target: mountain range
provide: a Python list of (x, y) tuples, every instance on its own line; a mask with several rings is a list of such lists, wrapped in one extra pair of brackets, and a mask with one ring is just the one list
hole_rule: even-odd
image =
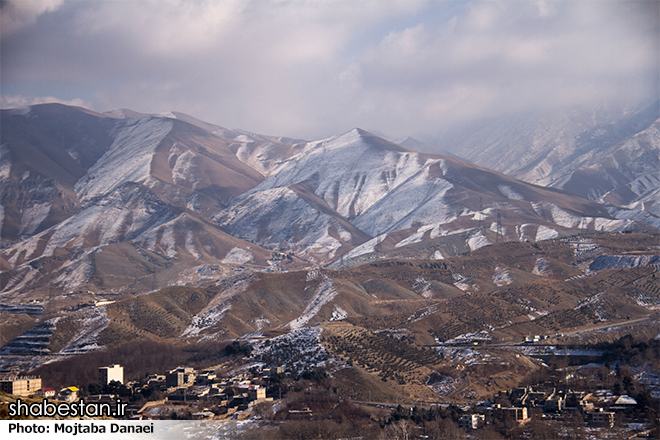
[[(5, 299), (15, 300), (83, 289), (95, 292), (139, 292), (182, 282), (182, 274), (195, 268), (248, 266), (276, 272), (310, 265), (351, 266), (375, 259), (402, 257), (441, 259), (462, 254), (499, 241), (537, 241), (589, 231), (639, 231), (660, 227), (657, 199), (660, 180), (657, 105), (572, 135), (569, 149), (556, 134), (546, 132), (543, 146), (530, 148), (522, 140), (539, 145), (538, 124), (524, 135), (514, 129), (516, 144), (510, 134), (508, 148), (500, 152), (505, 140), (476, 142), (486, 135), (481, 131), (465, 141), (468, 158), (507, 171), (508, 175), (450, 156), (418, 152), (358, 128), (322, 141), (308, 141), (261, 135), (216, 126), (180, 113), (147, 115), (127, 110), (100, 113), (55, 103), (2, 111), (2, 142), (0, 146), (0, 226), (2, 245), (0, 252), (0, 290)], [(483, 149), (469, 148), (470, 143), (486, 145)], [(517, 168), (511, 166), (513, 156), (520, 158)], [(537, 155), (519, 154), (525, 147)], [(490, 163), (485, 157), (501, 158)]]
[(637, 211), (637, 217), (653, 223), (660, 212), (658, 181), (660, 174), (660, 102), (656, 101), (649, 105), (624, 105), (619, 103), (597, 106), (582, 106), (548, 112), (534, 112), (515, 118), (500, 118), (474, 125), (454, 129), (437, 142), (442, 146), (474, 163), (491, 168), (530, 183), (564, 190), (591, 200)]

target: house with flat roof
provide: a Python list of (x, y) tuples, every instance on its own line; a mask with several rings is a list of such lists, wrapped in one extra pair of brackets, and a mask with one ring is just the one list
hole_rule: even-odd
[(0, 379), (0, 391), (10, 394), (21, 396), (27, 396), (35, 394), (42, 386), (42, 382), (40, 377), (32, 376), (6, 376)]
[(601, 408), (596, 411), (587, 412), (587, 422), (588, 426), (592, 427), (611, 428), (614, 426), (614, 412), (609, 411), (605, 411)]

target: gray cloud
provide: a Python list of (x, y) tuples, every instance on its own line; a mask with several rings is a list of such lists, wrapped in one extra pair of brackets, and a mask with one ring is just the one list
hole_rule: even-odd
[(391, 136), (432, 137), (451, 125), (492, 115), (616, 98), (633, 100), (658, 97), (658, 2), (488, 2), (367, 1), (357, 2), (287, 1), (138, 1), (36, 1), (21, 10), (18, 2), (3, 3), (2, 72), (3, 94), (29, 101), (52, 95), (63, 101), (82, 100), (100, 111), (123, 107), (145, 112), (181, 111), (220, 125), (271, 134), (317, 139), (359, 126)]

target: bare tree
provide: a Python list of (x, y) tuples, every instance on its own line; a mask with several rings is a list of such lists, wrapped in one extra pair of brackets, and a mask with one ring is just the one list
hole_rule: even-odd
[(395, 423), (391, 424), (386, 427), (378, 438), (380, 440), (409, 440), (414, 438), (413, 432), (414, 426), (407, 420), (400, 420)]

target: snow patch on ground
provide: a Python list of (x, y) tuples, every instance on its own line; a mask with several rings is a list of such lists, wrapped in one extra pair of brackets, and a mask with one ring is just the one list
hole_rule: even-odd
[(324, 281), (318, 286), (309, 302), (300, 316), (286, 325), (293, 330), (297, 330), (305, 326), (320, 310), (323, 306), (334, 298), (338, 292), (334, 287), (331, 279), (326, 277)]
[(0, 205), (0, 231), (2, 231), (3, 224), (5, 216), (5, 210), (4, 205)]
[(625, 230), (629, 228), (632, 224), (634, 220), (616, 220), (601, 218), (596, 218), (594, 221), (594, 226), (597, 231), (611, 232), (615, 232)]
[(193, 337), (198, 336), (202, 331), (219, 323), (226, 313), (231, 309), (230, 305), (222, 303), (205, 311), (202, 314), (193, 316), (191, 324), (185, 329), (181, 335), (183, 337)]
[(441, 227), (441, 225), (438, 225), (432, 229), (430, 233), (430, 239), (438, 238), (438, 237), (446, 235), (450, 232)]
[(492, 340), (492, 337), (487, 330), (482, 330), (482, 331), (471, 333), (462, 334), (455, 337), (444, 342), (445, 345), (450, 345), (463, 344), (475, 342), (483, 342)]
[(172, 169), (172, 179), (175, 184), (190, 187), (194, 189), (198, 186), (202, 179), (202, 175), (198, 163), (198, 159), (194, 153), (189, 150), (182, 151), (176, 157), (176, 161)]
[(569, 213), (564, 210), (553, 204), (551, 206), (551, 211), (553, 222), (558, 225), (568, 228), (576, 228), (584, 222), (582, 218)]
[(105, 307), (92, 307), (77, 313), (76, 318), (78, 330), (74, 336), (69, 341), (66, 347), (61, 350), (59, 354), (74, 355), (83, 354), (100, 348), (97, 342), (98, 335), (106, 328), (110, 321), (108, 317)]
[[(192, 318), (192, 323), (183, 331), (182, 336), (198, 336), (204, 331), (220, 323), (226, 312), (230, 310), (231, 306), (230, 302), (233, 297), (245, 291), (249, 286), (252, 280), (252, 276), (248, 274), (240, 273), (236, 277), (226, 278), (219, 283), (222, 289), (209, 303), (203, 311)], [(208, 269), (212, 269), (212, 264)], [(222, 330), (218, 332), (222, 335)]]
[(185, 247), (186, 251), (190, 254), (196, 259), (198, 259), (202, 257), (202, 256), (198, 251), (194, 243), (194, 234), (192, 230), (188, 230), (186, 231), (185, 242)]
[(444, 257), (440, 250), (436, 250), (431, 257), (432, 260), (439, 260), (444, 259)]
[(244, 264), (253, 261), (253, 254), (250, 252), (241, 248), (233, 247), (228, 253), (222, 261), (222, 263), (227, 264)]
[(177, 255), (176, 246), (174, 231), (174, 222), (170, 222), (164, 226), (162, 235), (160, 241), (161, 246), (163, 247), (168, 258), (172, 258)]
[(28, 265), (22, 265), (19, 269), (14, 271), (15, 275), (11, 277), (5, 286), (2, 292), (5, 293), (10, 293), (21, 290), (29, 286), (36, 281), (40, 274), (38, 270), (33, 269)]
[(440, 395), (446, 395), (450, 394), (460, 388), (463, 384), (463, 380), (459, 378), (454, 378), (450, 376), (446, 376), (435, 374), (431, 375), (426, 384), (431, 390)]
[(541, 241), (553, 239), (558, 237), (559, 233), (554, 229), (547, 227), (543, 225), (539, 225), (537, 231), (536, 236), (534, 241)]
[(235, 269), (228, 266), (217, 264), (205, 264), (183, 270), (177, 277), (176, 280), (167, 285), (192, 285), (206, 281), (213, 280), (219, 280), (228, 278), (233, 274), (241, 273), (239, 269)]
[(260, 317), (258, 318), (253, 319), (253, 323), (257, 330), (261, 330), (265, 328), (272, 323), (271, 322), (270, 320), (264, 317)]
[(500, 184), (499, 186), (498, 184), (498, 189), (503, 196), (509, 199), (514, 200), (524, 200), (523, 196), (518, 193), (509, 186), (507, 185)]
[(54, 280), (54, 284), (68, 290), (72, 290), (86, 283), (94, 272), (94, 269), (90, 255), (100, 250), (100, 248), (93, 248), (88, 250), (81, 256), (73, 260), (66, 263), (59, 269), (60, 275)]
[(527, 315), (530, 320), (533, 321), (541, 317), (545, 316), (549, 314), (549, 311), (541, 310), (537, 310)]
[(321, 272), (318, 270), (314, 269), (307, 272), (306, 277), (306, 281), (311, 281), (316, 279), (321, 276), (322, 276)]
[(426, 230), (422, 231), (419, 231), (411, 235), (405, 239), (401, 241), (395, 245), (395, 248), (397, 248), (411, 244), (421, 242), (426, 231)]
[(348, 242), (350, 243), (352, 239), (352, 234), (344, 229), (340, 229), (339, 232), (340, 239), (346, 242)]
[(309, 237), (302, 240), (298, 243), (302, 248), (299, 252), (301, 257), (309, 257), (313, 258), (317, 255), (323, 255), (325, 258), (330, 259), (334, 258), (338, 249), (342, 246), (342, 243), (330, 234), (330, 226), (328, 225), (321, 229), (321, 234), (314, 237)]
[(498, 268), (496, 272), (492, 275), (492, 282), (499, 287), (512, 284), (514, 282), (508, 269), (503, 270)]
[(9, 148), (4, 144), (0, 144), (0, 181), (10, 178), (9, 177), (11, 169), (11, 160)]
[(415, 291), (423, 297), (429, 299), (433, 297), (431, 289), (431, 283), (423, 277), (416, 277), (415, 282), (412, 287), (414, 291)]
[(14, 250), (16, 251), (13, 254), (8, 260), (9, 263), (15, 270), (19, 255), (23, 255), (24, 260), (29, 261), (36, 250), (38, 245), (41, 238), (47, 231), (41, 233), (26, 240), (24, 240), (12, 246), (6, 254), (9, 254), (9, 251)]
[(320, 342), (320, 336), (323, 330), (318, 327), (302, 327), (286, 334), (260, 343), (255, 347), (252, 353), (253, 358), (265, 363), (270, 366), (280, 366), (298, 373), (317, 367), (323, 367), (333, 360), (327, 351)]
[(590, 296), (581, 300), (575, 308), (574, 306), (574, 310), (578, 310), (586, 306), (595, 304), (599, 302), (604, 293), (605, 292), (600, 292), (600, 293), (593, 295)]
[(376, 246), (387, 238), (387, 234), (385, 233), (373, 238), (359, 246), (353, 249), (346, 254), (345, 258), (349, 259), (350, 258), (354, 258), (364, 254), (376, 252), (375, 251)]
[(348, 312), (343, 309), (339, 306), (335, 304), (330, 321), (337, 321), (342, 320), (348, 317)]
[(471, 251), (473, 251), (485, 246), (492, 244), (480, 231), (468, 238), (467, 243)]
[(543, 257), (539, 257), (536, 261), (532, 273), (535, 275), (543, 277), (548, 277), (552, 275), (552, 271), (550, 270), (549, 261)]
[(46, 218), (50, 211), (52, 205), (49, 201), (45, 203), (36, 204), (24, 210), (21, 217), (21, 221), (19, 229), (19, 235), (25, 235), (23, 234), (31, 235)]
[(453, 285), (464, 292), (475, 292), (480, 290), (478, 285), (474, 284), (472, 280), (460, 274), (452, 272), (452, 276), (454, 281)]
[(624, 268), (641, 267), (660, 264), (660, 255), (600, 255), (594, 259), (592, 263), (588, 266), (590, 271), (598, 271), (606, 269), (617, 269)]
[(535, 240), (535, 226), (531, 224), (523, 224), (521, 225), (516, 225), (515, 229), (517, 237), (520, 241), (524, 241)]

